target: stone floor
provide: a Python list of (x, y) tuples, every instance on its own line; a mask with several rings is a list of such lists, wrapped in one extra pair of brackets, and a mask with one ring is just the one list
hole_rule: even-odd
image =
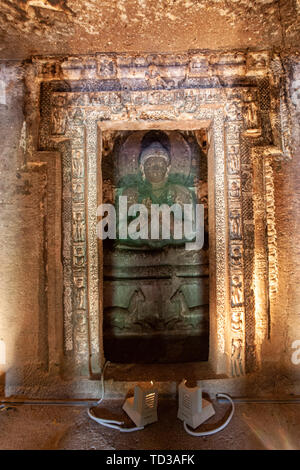
[[(88, 418), (85, 406), (45, 405), (23, 405), (0, 411), (0, 449), (79, 449), (122, 450), (147, 449), (155, 450), (234, 449), (300, 449), (300, 404), (236, 404), (236, 412), (231, 422), (226, 429), (213, 436), (198, 438), (186, 434), (180, 421), (176, 418), (177, 404), (175, 400), (164, 400), (159, 401), (159, 421), (147, 427), (142, 431), (126, 434), (102, 427)], [(98, 415), (104, 417), (114, 416), (125, 420), (126, 424), (130, 426), (130, 421), (121, 410), (122, 402), (114, 400), (102, 402), (98, 410)], [(212, 429), (216, 423), (220, 424), (229, 411), (229, 406), (224, 403), (215, 403), (216, 415), (203, 425), (202, 429)]]

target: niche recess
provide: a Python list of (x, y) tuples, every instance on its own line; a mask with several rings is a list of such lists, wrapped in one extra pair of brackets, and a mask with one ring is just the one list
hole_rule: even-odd
[[(121, 194), (128, 194), (128, 203), (159, 204), (190, 203), (195, 207), (196, 203), (204, 205), (205, 234), (203, 249), (190, 251), (185, 249), (185, 243), (173, 240), (120, 242), (106, 239), (103, 243), (103, 319), (104, 353), (107, 359), (114, 362), (145, 363), (204, 361), (208, 360), (209, 344), (209, 263), (208, 218), (207, 151), (207, 136), (205, 131), (149, 130), (107, 131), (102, 133), (102, 181), (103, 203), (117, 206), (116, 202)], [(155, 191), (150, 183), (141, 173), (140, 156), (142, 149), (149, 148), (153, 142), (159, 143), (165, 150), (165, 158), (168, 162), (167, 174)]]

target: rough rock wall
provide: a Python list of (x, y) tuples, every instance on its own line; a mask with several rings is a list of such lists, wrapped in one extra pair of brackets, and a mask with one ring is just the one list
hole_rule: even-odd
[(290, 162), (273, 164), (275, 207), (278, 256), (278, 292), (277, 301), (273, 312), (271, 328), (271, 346), (269, 354), (266, 350), (266, 360), (272, 359), (280, 370), (277, 380), (282, 380), (283, 386), (288, 376), (295, 381), (300, 379), (300, 364), (293, 364), (292, 356), (296, 349), (292, 347), (294, 341), (300, 340), (300, 219), (300, 119), (300, 61), (298, 56), (287, 61), (287, 77), (291, 100), (290, 107), (292, 118), (293, 146), (293, 157)]
[(1, 115), (1, 184), (0, 251), (1, 279), (0, 310), (1, 314), (0, 339), (4, 341), (6, 352), (6, 364), (0, 368), (4, 373), (0, 380), (6, 384), (30, 381), (30, 377), (36, 373), (36, 368), (47, 368), (47, 318), (45, 294), (45, 284), (46, 280), (44, 259), (45, 247), (44, 231), (46, 186), (45, 169), (41, 165), (26, 166), (24, 159), (26, 143), (25, 134), (25, 122), (23, 112), (25, 91), (23, 80), (23, 70), (21, 64), (2, 64), (0, 73), (1, 93), (0, 111)]

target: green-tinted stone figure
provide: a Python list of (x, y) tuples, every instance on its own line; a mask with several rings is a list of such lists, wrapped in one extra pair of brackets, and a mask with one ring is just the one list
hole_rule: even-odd
[[(183, 214), (184, 204), (192, 204), (192, 217), (194, 216), (195, 196), (189, 188), (178, 182), (176, 182), (176, 178), (170, 178), (169, 175), (171, 164), (169, 151), (158, 141), (154, 141), (141, 151), (139, 158), (139, 165), (140, 173), (136, 179), (134, 184), (126, 184), (120, 190), (117, 195), (117, 204), (119, 196), (127, 196), (127, 203), (129, 208), (133, 204), (143, 204), (148, 210), (149, 217), (148, 221), (149, 231), (148, 239), (141, 239), (133, 240), (129, 237), (125, 240), (119, 240), (119, 242), (128, 246), (139, 248), (160, 248), (167, 245), (179, 245), (185, 243), (184, 234), (181, 239), (174, 238), (174, 221), (171, 211), (170, 235), (170, 239), (162, 239), (160, 230), (160, 239), (156, 240), (151, 239), (150, 221), (151, 211), (151, 205), (156, 204), (161, 205), (165, 204), (170, 207), (174, 204), (179, 204), (182, 209), (182, 229), (183, 227)], [(134, 217), (128, 217), (127, 221), (123, 220), (119, 220), (119, 225), (126, 222), (129, 224)]]

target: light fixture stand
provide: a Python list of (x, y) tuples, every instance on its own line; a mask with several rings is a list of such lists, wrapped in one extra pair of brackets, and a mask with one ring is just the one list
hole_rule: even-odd
[(208, 401), (202, 398), (202, 389), (200, 385), (191, 388), (186, 386), (186, 380), (183, 380), (180, 384), (178, 388), (179, 400), (179, 405), (177, 417), (184, 422), (194, 429), (210, 418), (215, 415), (215, 411), (212, 404)]
[(157, 390), (151, 384), (151, 388), (144, 388), (139, 385), (137, 385), (134, 390), (134, 396), (127, 398), (123, 406), (123, 410), (125, 411), (135, 424), (135, 425), (139, 427), (147, 425), (157, 421), (157, 402), (158, 394)]

